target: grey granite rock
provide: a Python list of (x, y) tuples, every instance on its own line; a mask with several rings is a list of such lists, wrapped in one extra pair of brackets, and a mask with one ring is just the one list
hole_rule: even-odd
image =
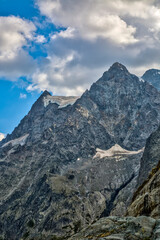
[(146, 240), (151, 240), (153, 236), (153, 232), (156, 224), (156, 220), (151, 218), (142, 216), (143, 217), (136, 217), (138, 218), (131, 217), (123, 218), (113, 217), (103, 218), (98, 221), (90, 226), (84, 229), (73, 237), (69, 238), (69, 240), (90, 240), (88, 239), (97, 240), (102, 240), (106, 239), (111, 240)]

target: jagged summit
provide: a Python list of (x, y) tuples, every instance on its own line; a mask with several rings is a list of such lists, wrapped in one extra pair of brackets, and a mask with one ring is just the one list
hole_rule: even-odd
[(43, 92), (37, 100), (38, 101), (44, 98), (44, 97), (51, 96), (53, 96), (46, 90), (44, 91)]
[(44, 98), (49, 97), (51, 97), (51, 95), (46, 89), (40, 96), (37, 100), (33, 105), (31, 109), (31, 111), (39, 111), (39, 109), (44, 107), (44, 103), (43, 102)]
[(124, 71), (128, 73), (128, 71), (126, 67), (120, 63), (119, 62), (115, 62), (109, 69), (108, 72), (112, 72), (119, 71), (117, 72), (122, 71), (120, 72)]
[(102, 78), (103, 78), (103, 80), (107, 81), (114, 78), (121, 79), (123, 78), (123, 80), (125, 76), (125, 78), (129, 76), (131, 76), (129, 77), (133, 76), (127, 69), (124, 65), (118, 62), (115, 62), (109, 69), (108, 71), (105, 71)]
[(47, 96), (51, 96), (51, 94), (46, 90), (44, 91), (43, 92), (40, 97), (42, 97), (43, 95), (43, 97)]

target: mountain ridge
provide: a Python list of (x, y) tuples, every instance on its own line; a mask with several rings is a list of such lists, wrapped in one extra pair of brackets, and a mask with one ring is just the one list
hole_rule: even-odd
[(153, 85), (156, 89), (160, 90), (160, 70), (158, 69), (150, 69), (146, 71), (141, 78)]
[[(55, 234), (60, 237), (72, 235), (78, 230), (92, 223), (103, 216), (114, 215), (124, 215), (129, 204), (136, 186), (140, 166), (140, 162), (143, 152), (138, 150), (143, 148), (147, 139), (152, 131), (156, 130), (160, 121), (160, 93), (150, 83), (139, 81), (138, 77), (129, 73), (126, 67), (116, 62), (96, 83), (72, 104), (60, 108), (56, 102), (52, 101), (45, 106), (43, 98), (50, 96), (47, 92), (39, 98), (28, 114), (21, 122), (9, 137), (2, 141), (0, 149), (0, 162), (1, 166), (0, 173), (1, 180), (0, 197), (0, 232), (8, 239), (18, 240), (29, 231), (30, 238), (42, 234), (48, 237)], [(117, 162), (117, 155), (95, 157), (97, 148), (105, 153), (116, 144), (120, 145), (125, 151), (139, 151), (138, 154), (120, 154)], [(34, 223), (34, 228), (29, 230), (27, 224), (31, 219)], [(24, 144), (17, 139), (28, 134)]]

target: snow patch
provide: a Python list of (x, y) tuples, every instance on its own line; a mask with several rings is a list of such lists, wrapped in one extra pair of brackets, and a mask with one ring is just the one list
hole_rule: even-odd
[(120, 146), (117, 144), (114, 145), (114, 146), (107, 150), (104, 150), (97, 148), (96, 151), (97, 152), (93, 158), (98, 158), (111, 157), (115, 157), (125, 155), (135, 155), (140, 153), (144, 151), (144, 148), (141, 149), (137, 151), (129, 151), (125, 149), (124, 149)]
[(79, 97), (75, 97), (71, 96), (70, 97), (60, 96), (47, 96), (43, 98), (44, 106), (46, 107), (51, 103), (55, 103), (59, 105), (58, 108), (62, 108), (67, 106), (69, 105), (73, 105), (75, 102)]
[(9, 145), (10, 144), (13, 146), (11, 147), (18, 145), (19, 145), (23, 146), (25, 143), (29, 135), (30, 134), (27, 134), (19, 138), (17, 138), (6, 143), (1, 147), (5, 147)]
[(139, 81), (141, 82), (145, 82), (143, 78), (139, 77)]

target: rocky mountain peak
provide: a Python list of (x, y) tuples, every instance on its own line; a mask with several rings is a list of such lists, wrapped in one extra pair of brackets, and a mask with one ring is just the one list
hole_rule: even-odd
[(38, 102), (42, 101), (44, 97), (48, 97), (53, 96), (46, 90), (44, 91), (43, 92), (37, 100), (36, 102)]
[(122, 72), (122, 71), (126, 73), (127, 72), (128, 74), (128, 71), (126, 67), (120, 63), (118, 62), (116, 62), (110, 67), (108, 72), (113, 73), (111, 72), (115, 73), (118, 72)]
[(51, 96), (51, 95), (46, 89), (40, 96), (37, 100), (33, 105), (31, 109), (32, 113), (33, 111), (36, 112), (38, 111), (39, 113), (39, 110), (44, 108), (44, 101), (43, 103), (44, 98), (49, 97), (47, 96)]
[(40, 97), (52, 96), (51, 95), (46, 89), (45, 92), (44, 90)]
[(156, 88), (159, 90), (160, 90), (160, 70), (156, 69), (150, 69), (148, 70), (143, 74), (142, 79), (143, 79), (151, 84)]
[(146, 71), (143, 75), (144, 77), (149, 74), (151, 74), (155, 75), (160, 74), (160, 70), (158, 69), (150, 69)]
[(135, 75), (130, 74), (126, 67), (120, 63), (119, 62), (115, 62), (109, 69), (108, 71), (104, 72), (101, 83), (104, 83), (114, 79), (117, 79), (119, 81), (120, 79), (123, 80), (127, 78), (130, 78), (131, 82), (132, 82), (131, 78)]

